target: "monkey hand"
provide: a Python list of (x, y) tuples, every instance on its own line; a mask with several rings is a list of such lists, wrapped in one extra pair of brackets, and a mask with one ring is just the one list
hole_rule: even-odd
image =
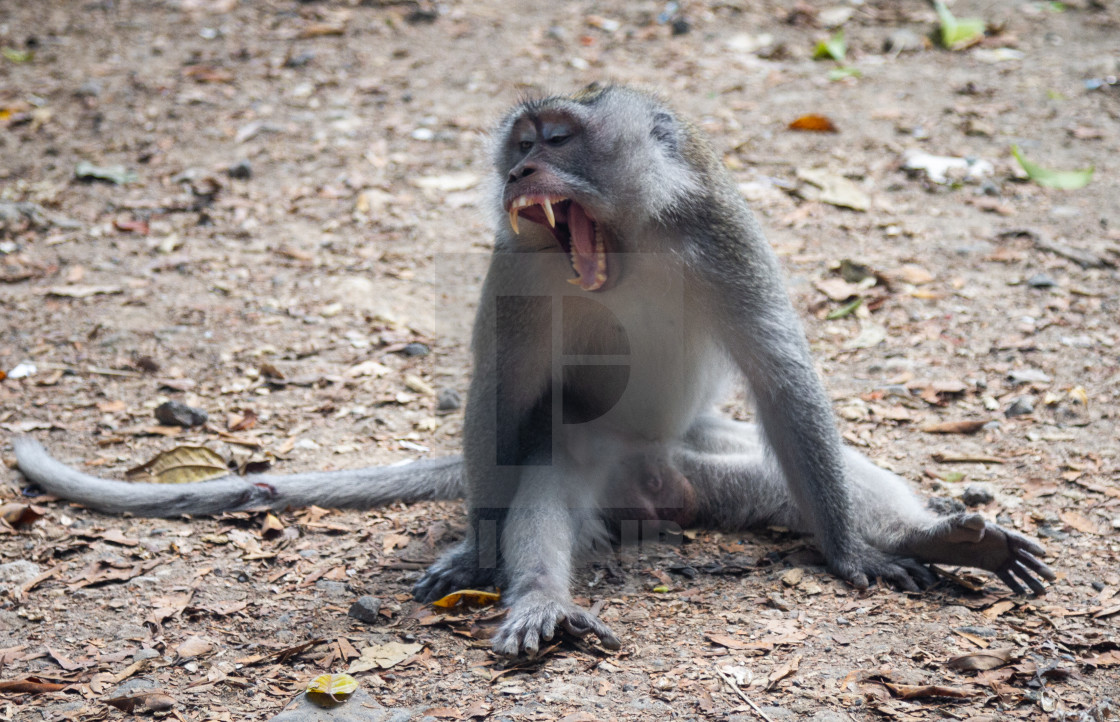
[(532, 591), (523, 595), (512, 604), (507, 617), (492, 640), (493, 649), (498, 653), (507, 656), (527, 655), (534, 656), (538, 653), (542, 642), (552, 639), (558, 630), (562, 629), (575, 636), (582, 637), (589, 633), (595, 634), (606, 648), (616, 650), (621, 646), (619, 639), (597, 616), (567, 600), (560, 600), (540, 591)]
[(494, 569), (481, 569), (478, 564), (478, 554), (476, 546), (468, 541), (463, 541), (447, 551), (431, 566), (414, 586), (412, 591), (415, 601), (427, 603), (437, 600), (455, 591), (492, 585), (495, 580)]
[(994, 572), (1015, 594), (1026, 594), (1020, 580), (1036, 594), (1044, 594), (1045, 588), (1040, 580), (1053, 581), (1056, 577), (1052, 569), (1036, 557), (1045, 554), (1044, 548), (1025, 536), (985, 520), (978, 513), (958, 513), (938, 520), (932, 527), (914, 534), (903, 543), (904, 552), (928, 563), (939, 563), (980, 568)]

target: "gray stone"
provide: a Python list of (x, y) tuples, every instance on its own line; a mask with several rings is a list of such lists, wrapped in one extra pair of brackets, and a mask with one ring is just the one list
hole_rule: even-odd
[(1033, 383), (1049, 383), (1052, 379), (1044, 372), (1037, 369), (1018, 369), (1009, 372), (1008, 379), (1013, 383), (1019, 385)]
[(387, 710), (382, 706), (364, 689), (359, 689), (340, 702), (334, 703), (329, 696), (317, 695), (324, 698), (321, 705), (319, 700), (313, 701), (306, 693), (299, 695), (289, 708), (272, 718), (272, 722), (407, 722), (415, 717), (411, 711), (398, 708)]
[(42, 567), (32, 562), (20, 559), (0, 565), (0, 589), (13, 588), (19, 587), (35, 578), (42, 573)]
[(356, 600), (351, 606), (348, 612), (348, 616), (367, 624), (376, 624), (379, 620), (379, 613), (381, 606), (381, 601), (373, 596), (365, 595)]
[(971, 507), (992, 502), (995, 498), (994, 490), (990, 484), (979, 482), (969, 484), (964, 488), (961, 498), (962, 502)]
[(1031, 287), (1036, 288), (1051, 288), (1058, 285), (1057, 281), (1047, 274), (1043, 273), (1039, 273), (1027, 279), (1026, 284)]
[(177, 401), (169, 401), (162, 404), (155, 409), (155, 417), (162, 424), (169, 426), (193, 427), (205, 424), (208, 419), (208, 414), (203, 410), (192, 407)]
[(459, 409), (462, 405), (462, 399), (460, 395), (456, 390), (448, 388), (441, 388), (437, 394), (437, 410), (441, 412), (447, 412)]

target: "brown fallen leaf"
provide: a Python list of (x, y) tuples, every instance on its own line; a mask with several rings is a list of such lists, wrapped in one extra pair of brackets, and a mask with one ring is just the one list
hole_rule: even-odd
[(261, 530), (261, 536), (267, 539), (274, 538), (282, 534), (285, 528), (284, 524), (272, 513), (267, 513), (262, 523)]
[(834, 133), (838, 131), (832, 120), (826, 116), (815, 114), (806, 114), (792, 121), (787, 128), (791, 130), (813, 132), (825, 132)]
[(0, 681), (0, 693), (25, 693), (36, 694), (60, 691), (70, 685), (42, 681), (34, 677), (16, 680)]
[(301, 653), (311, 648), (327, 642), (326, 638), (319, 638), (303, 642), (299, 644), (263, 653), (242, 658), (235, 660), (235, 664), (240, 664), (251, 666), (273, 661), (277, 663), (282, 663), (291, 657)]
[(918, 428), (922, 431), (927, 433), (950, 434), (973, 434), (981, 430), (990, 421), (986, 419), (954, 421), (926, 424)]
[(172, 710), (176, 705), (176, 700), (162, 691), (147, 691), (138, 694), (107, 699), (105, 703), (122, 711), (129, 714), (163, 712)]
[(1014, 656), (1014, 648), (1002, 648), (1000, 649), (988, 649), (954, 657), (946, 661), (946, 667), (958, 671), (983, 671), (995, 669), (1010, 663)]
[(1003, 600), (996, 603), (981, 612), (986, 617), (990, 619), (996, 619), (1004, 613), (1012, 609), (1016, 606), (1016, 602), (1009, 600)]
[(197, 636), (191, 636), (178, 645), (175, 649), (178, 660), (201, 656), (210, 652), (214, 646), (212, 642)]
[(1098, 535), (1106, 534), (1098, 524), (1091, 519), (1080, 513), (1075, 511), (1064, 511), (1059, 513), (1059, 517), (1064, 523), (1078, 531), (1089, 534)]
[(234, 80), (234, 76), (229, 70), (211, 65), (199, 64), (186, 66), (181, 73), (186, 78), (192, 79), (199, 83), (229, 83)]
[(46, 515), (47, 511), (45, 508), (17, 502), (13, 502), (0, 505), (0, 518), (13, 526), (29, 525)]
[(902, 699), (937, 698), (939, 697), (961, 699), (977, 696), (980, 692), (974, 689), (939, 685), (910, 685), (885, 682), (884, 686), (895, 696)]
[(343, 24), (327, 23), (313, 23), (303, 28), (299, 33), (299, 37), (304, 39), (311, 38), (333, 36), (340, 36), (345, 34), (345, 27)]
[(1115, 666), (1120, 666), (1120, 650), (1110, 650), (1089, 658), (1082, 661), (1087, 664), (1098, 667)]
[(750, 647), (749, 642), (740, 638), (723, 634), (713, 633), (706, 633), (705, 637), (714, 644), (725, 647), (729, 649), (747, 649)]
[(796, 654), (793, 658), (777, 668), (768, 675), (766, 690), (773, 689), (778, 682), (792, 675), (798, 669), (802, 656)]

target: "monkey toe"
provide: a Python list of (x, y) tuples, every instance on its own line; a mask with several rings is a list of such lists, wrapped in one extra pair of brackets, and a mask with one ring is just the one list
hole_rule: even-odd
[(492, 646), (495, 652), (504, 656), (518, 656), (523, 654), (531, 657), (538, 654), (542, 643), (553, 639), (559, 628), (574, 636), (583, 637), (590, 633), (595, 635), (607, 649), (616, 650), (622, 647), (618, 637), (595, 615), (569, 602), (548, 598), (541, 594), (531, 594), (523, 597), (513, 604), (507, 617), (492, 640)]
[(414, 600), (424, 603), (428, 603), (439, 599), (454, 591), (493, 584), (494, 576), (491, 570), (480, 569), (477, 565), (475, 549), (461, 545), (450, 550), (432, 565), (414, 586), (412, 592)]

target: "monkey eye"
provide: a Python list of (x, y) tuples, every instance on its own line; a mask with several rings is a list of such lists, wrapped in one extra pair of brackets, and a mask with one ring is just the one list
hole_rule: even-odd
[(533, 148), (534, 142), (527, 140), (523, 140), (519, 142), (518, 146), (521, 152), (527, 152)]
[(572, 136), (571, 133), (563, 132), (557, 132), (547, 137), (548, 145), (556, 146), (560, 146), (570, 140)]

